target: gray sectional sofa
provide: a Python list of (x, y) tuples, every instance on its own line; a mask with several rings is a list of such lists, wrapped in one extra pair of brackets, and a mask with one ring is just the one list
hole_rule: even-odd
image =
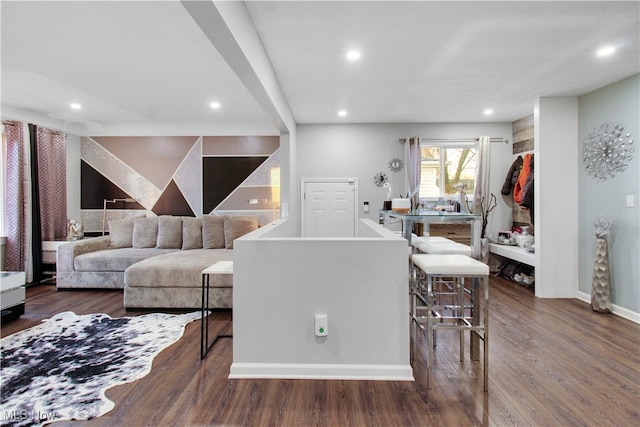
[[(57, 252), (57, 275), (56, 284), (59, 289), (88, 288), (99, 289), (124, 289), (124, 307), (129, 308), (201, 308), (202, 290), (202, 270), (219, 261), (233, 260), (233, 240), (258, 228), (257, 218), (253, 216), (227, 216), (205, 215), (201, 218), (169, 216), (128, 218), (109, 222), (109, 235), (84, 239), (60, 245)], [(210, 307), (232, 308), (232, 275), (213, 276), (211, 285), (229, 286), (229, 288), (212, 288), (210, 292)]]

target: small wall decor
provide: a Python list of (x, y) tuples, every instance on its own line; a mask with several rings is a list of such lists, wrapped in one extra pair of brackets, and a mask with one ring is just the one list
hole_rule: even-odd
[(382, 172), (379, 172), (374, 176), (373, 181), (376, 185), (376, 186), (381, 187), (386, 183), (388, 182), (388, 178), (386, 174)]
[(393, 159), (389, 161), (388, 165), (390, 170), (395, 173), (401, 171), (404, 165), (402, 160), (398, 158), (393, 158)]
[(602, 124), (598, 129), (594, 129), (586, 138), (583, 144), (583, 160), (587, 174), (601, 181), (614, 177), (616, 173), (621, 173), (628, 167), (628, 163), (632, 158), (631, 154), (635, 151), (631, 146), (633, 142), (630, 132), (623, 135), (624, 126), (618, 124), (611, 126), (608, 124)]

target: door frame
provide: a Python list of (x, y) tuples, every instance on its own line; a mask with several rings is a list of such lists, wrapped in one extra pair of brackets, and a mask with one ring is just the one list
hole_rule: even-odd
[(300, 210), (301, 214), (301, 236), (305, 238), (306, 232), (306, 193), (305, 191), (307, 183), (337, 183), (352, 184), (354, 188), (354, 201), (353, 199), (354, 207), (354, 234), (357, 235), (358, 227), (358, 199), (359, 201), (358, 192), (358, 177), (351, 177), (343, 178), (337, 177), (335, 178), (301, 178), (300, 194), (301, 208)]

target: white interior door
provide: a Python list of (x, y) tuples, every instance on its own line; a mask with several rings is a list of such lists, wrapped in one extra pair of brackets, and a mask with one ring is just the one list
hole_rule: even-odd
[(335, 179), (302, 179), (302, 192), (302, 237), (355, 237), (357, 204), (357, 179), (353, 178)]

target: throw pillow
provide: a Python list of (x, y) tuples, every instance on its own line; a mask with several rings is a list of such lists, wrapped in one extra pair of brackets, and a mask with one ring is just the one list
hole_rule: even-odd
[(257, 216), (238, 216), (234, 215), (232, 216), (224, 216), (224, 224), (225, 246), (226, 249), (233, 249), (233, 244), (234, 240), (258, 228)]
[(183, 239), (182, 248), (183, 250), (192, 249), (198, 249), (203, 247), (202, 228), (202, 222), (201, 218), (187, 217), (183, 217), (183, 228), (182, 233)]
[(132, 244), (134, 248), (151, 248), (156, 246), (158, 227), (158, 217), (149, 217), (147, 218), (139, 218), (134, 220)]
[(182, 218), (178, 216), (163, 215), (158, 218), (158, 226), (157, 247), (165, 249), (180, 249), (182, 246)]
[(109, 221), (109, 226), (110, 248), (125, 248), (132, 247), (132, 238), (134, 222), (134, 218), (133, 217), (127, 218)]
[(224, 218), (224, 217), (216, 215), (203, 215), (201, 219), (202, 221), (202, 227), (203, 249), (225, 249)]

